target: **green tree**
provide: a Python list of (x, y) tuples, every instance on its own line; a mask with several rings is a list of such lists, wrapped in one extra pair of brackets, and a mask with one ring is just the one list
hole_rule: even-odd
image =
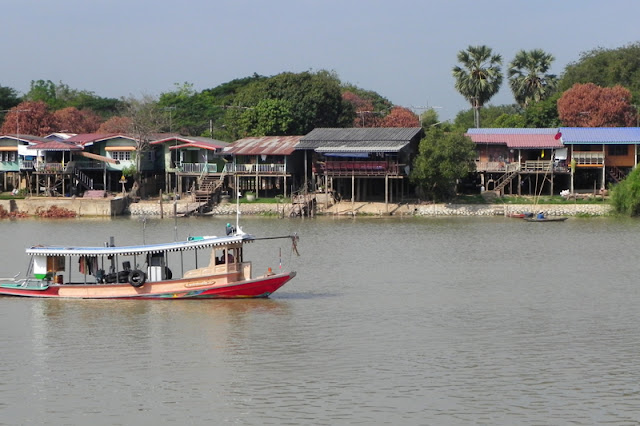
[(499, 128), (522, 128), (526, 127), (526, 123), (524, 115), (519, 114), (506, 114), (506, 113), (497, 117), (494, 121), (492, 127)]
[(175, 83), (175, 91), (163, 93), (160, 96), (158, 102), (158, 108), (163, 111), (166, 118), (166, 122), (162, 129), (163, 131), (188, 135), (203, 135), (206, 130), (210, 128), (211, 122), (217, 116), (221, 109), (211, 98), (209, 94), (205, 91), (198, 93), (193, 89), (193, 84), (186, 82), (182, 84)]
[(291, 114), (291, 107), (287, 101), (276, 99), (263, 99), (254, 108), (244, 110), (243, 116), (245, 119), (245, 133), (250, 136), (274, 136), (287, 134), (288, 127), (293, 120)]
[(611, 187), (610, 198), (611, 204), (617, 213), (630, 216), (636, 216), (640, 215), (640, 168), (635, 168), (625, 179)]
[(516, 101), (521, 107), (525, 108), (534, 103), (536, 103), (549, 97), (556, 91), (558, 83), (557, 76), (548, 72), (554, 59), (553, 55), (546, 53), (540, 49), (535, 49), (530, 51), (522, 50), (516, 53), (515, 57), (509, 65), (508, 74), (509, 84)]
[(56, 95), (56, 85), (50, 80), (38, 80), (36, 81), (32, 80), (30, 84), (30, 89), (25, 96), (25, 100), (36, 102), (39, 101), (46, 103), (50, 108), (56, 109), (57, 104)]
[(440, 123), (439, 116), (437, 112), (434, 108), (429, 108), (422, 113), (419, 117), (420, 119), (421, 125), (425, 131), (429, 129), (429, 127), (434, 126)]
[(471, 106), (474, 111), (474, 119), (475, 127), (480, 127), (480, 115), (479, 111), (498, 91), (502, 83), (503, 77), (501, 71), (502, 57), (498, 54), (493, 54), (492, 49), (486, 46), (469, 46), (466, 50), (458, 52), (457, 59), (463, 66), (454, 66), (452, 72), (455, 79), (455, 88), (466, 100), (470, 102)]
[(284, 73), (262, 80), (257, 80), (239, 89), (231, 105), (226, 106), (225, 124), (235, 138), (250, 134), (254, 131), (243, 129), (242, 121), (246, 119), (242, 110), (256, 107), (259, 102), (264, 99), (274, 99), (286, 101), (290, 107), (292, 120), (287, 131), (287, 135), (303, 135), (309, 133), (314, 127), (336, 127), (341, 121), (344, 106), (341, 91), (340, 81), (335, 74), (327, 71), (318, 72)]
[(0, 125), (1, 127), (3, 122), (6, 114), (10, 109), (18, 105), (21, 101), (17, 91), (11, 87), (0, 86)]
[[(480, 120), (484, 123), (484, 127), (501, 127), (497, 121), (499, 120), (503, 122), (505, 120), (504, 116), (515, 116), (522, 115), (522, 110), (519, 106), (515, 105), (484, 106), (479, 112), (480, 114)], [(474, 127), (474, 110), (463, 110), (458, 113), (453, 123), (453, 129), (461, 133), (467, 132), (469, 128)], [(515, 121), (520, 119), (514, 118)]]
[(602, 87), (612, 87), (619, 85), (629, 89), (632, 95), (632, 103), (636, 104), (640, 103), (640, 41), (619, 48), (611, 49), (598, 48), (582, 53), (579, 60), (566, 66), (559, 84), (559, 90), (566, 91), (578, 83), (593, 83)]
[(29, 92), (25, 95), (25, 100), (36, 101), (43, 101), (53, 111), (59, 110), (64, 108), (73, 107), (79, 110), (91, 110), (103, 119), (107, 119), (119, 113), (120, 110), (124, 108), (123, 101), (112, 98), (103, 98), (90, 91), (73, 89), (63, 82), (54, 83), (50, 80), (39, 80), (35, 81), (31, 81)]
[(0, 110), (7, 110), (14, 107), (18, 105), (21, 101), (20, 97), (15, 89), (8, 87), (0, 86)]
[(560, 120), (558, 116), (557, 102), (561, 95), (563, 94), (558, 92), (546, 99), (531, 105), (527, 107), (524, 113), (525, 123), (525, 127), (532, 128), (548, 128), (559, 127), (561, 124)]
[(420, 142), (418, 155), (415, 160), (409, 179), (414, 183), (421, 194), (435, 201), (440, 201), (448, 199), (455, 195), (456, 182), (475, 170), (475, 160), (477, 156), (474, 143), (461, 133), (447, 133), (436, 127), (432, 127), (427, 133), (425, 138)]

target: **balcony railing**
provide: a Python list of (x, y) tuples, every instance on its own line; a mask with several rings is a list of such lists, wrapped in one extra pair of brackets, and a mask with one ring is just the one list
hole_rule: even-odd
[(243, 173), (250, 174), (261, 173), (284, 174), (286, 170), (285, 168), (285, 164), (238, 164), (226, 163), (224, 170), (227, 173), (237, 173), (241, 174)]
[(35, 161), (31, 160), (24, 160), (20, 161), (20, 169), (23, 170), (33, 170), (34, 168)]
[(403, 169), (403, 165), (396, 163), (392, 163), (384, 161), (325, 161), (327, 162), (314, 164), (314, 171), (321, 174), (326, 172), (327, 174), (334, 175), (349, 175), (353, 174), (362, 175), (378, 175), (382, 176), (387, 175), (400, 175)]
[(485, 172), (507, 172), (518, 171), (521, 167), (520, 163), (516, 162), (511, 163), (502, 161), (476, 161), (476, 171)]
[(604, 165), (605, 153), (600, 151), (574, 151), (571, 156), (572, 160), (575, 160), (576, 165)]
[(65, 166), (63, 163), (51, 162), (40, 162), (35, 164), (35, 170), (38, 172), (50, 172), (54, 173), (61, 172), (65, 170)]
[(551, 171), (553, 162), (549, 161), (529, 160), (524, 162), (521, 171)]
[(196, 174), (205, 173), (217, 173), (217, 164), (213, 163), (214, 164), (206, 163), (183, 163), (185, 162), (179, 164), (178, 170), (183, 173), (198, 173)]
[(73, 161), (73, 165), (76, 169), (85, 170), (101, 170), (108, 166), (108, 164), (100, 161), (92, 160), (83, 160), (79, 161)]

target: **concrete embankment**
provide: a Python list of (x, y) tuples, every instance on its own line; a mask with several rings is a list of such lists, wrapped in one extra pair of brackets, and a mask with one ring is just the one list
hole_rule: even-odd
[(53, 207), (63, 208), (75, 212), (77, 216), (114, 216), (123, 214), (126, 206), (126, 200), (120, 197), (95, 199), (85, 198), (61, 197), (30, 197), (23, 199), (0, 200), (0, 205), (8, 212), (18, 212), (25, 213), (29, 215), (37, 215), (39, 211), (45, 211)]
[(404, 216), (408, 215), (425, 216), (492, 216), (544, 211), (547, 216), (568, 216), (589, 215), (595, 216), (608, 215), (611, 211), (610, 205), (604, 204), (546, 204), (542, 205), (522, 204), (506, 205), (490, 204), (393, 204), (385, 205), (385, 203), (339, 203), (325, 210), (324, 214), (335, 215), (385, 215)]
[[(530, 204), (514, 205), (482, 204), (401, 204), (369, 203), (359, 202), (355, 203), (343, 202), (325, 208), (323, 204), (318, 205), (316, 215), (352, 215), (384, 216), (388, 215), (405, 216), (491, 216), (543, 211), (550, 216), (565, 216), (588, 215), (597, 216), (609, 214), (611, 210), (609, 205), (597, 204), (554, 204), (534, 205)], [(276, 215), (288, 217), (291, 211), (291, 206), (280, 204), (243, 203), (239, 205), (241, 213), (245, 215)], [(129, 206), (130, 214), (154, 216), (160, 215), (160, 205), (158, 201), (134, 203)], [(215, 207), (208, 215), (236, 215), (236, 204), (223, 204)], [(176, 209), (179, 214), (195, 210), (198, 205), (182, 201), (177, 204)], [(165, 204), (162, 208), (165, 215), (173, 216), (173, 204)]]
[[(611, 206), (607, 204), (546, 204), (542, 205), (524, 204), (513, 205), (485, 204), (408, 204), (349, 202), (342, 202), (326, 208), (323, 204), (318, 204), (316, 215), (376, 216), (491, 216), (543, 211), (549, 216), (573, 216), (586, 215), (597, 216), (606, 215), (611, 212)], [(186, 200), (179, 200), (174, 207), (174, 202), (165, 202), (161, 204), (158, 200), (144, 201), (128, 204), (124, 198), (97, 199), (32, 197), (32, 198), (9, 200), (0, 200), (0, 205), (7, 211), (17, 211), (31, 215), (36, 215), (38, 211), (47, 210), (53, 206), (74, 211), (79, 216), (115, 216), (119, 215), (150, 216), (159, 216), (174, 217), (174, 210), (178, 215), (197, 214), (200, 204)], [(242, 203), (238, 206), (243, 215), (269, 215), (290, 217), (291, 205), (272, 203)], [(207, 215), (235, 215), (237, 207), (232, 203), (216, 205)]]

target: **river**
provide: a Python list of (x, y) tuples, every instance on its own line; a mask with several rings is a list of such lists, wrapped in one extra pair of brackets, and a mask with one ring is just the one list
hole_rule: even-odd
[[(292, 254), (287, 240), (258, 241), (246, 249), (257, 271), (280, 265), (296, 269), (299, 275), (269, 299), (217, 301), (113, 301), (0, 298), (0, 424), (251, 424), (295, 425), (380, 424), (403, 425), (514, 424), (637, 424), (640, 420), (640, 293), (638, 263), (640, 220), (606, 218), (572, 218), (562, 223), (530, 223), (510, 218), (343, 218), (287, 219), (247, 217), (242, 219), (245, 231), (261, 236), (300, 233), (299, 258)], [(99, 246), (112, 235), (119, 244), (163, 241), (177, 236), (223, 234), (226, 217), (142, 220), (137, 218), (0, 221), (3, 277), (26, 269), (26, 245), (85, 243)]]

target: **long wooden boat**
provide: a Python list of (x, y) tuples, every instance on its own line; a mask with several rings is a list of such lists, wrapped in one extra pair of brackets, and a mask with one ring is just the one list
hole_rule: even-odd
[[(112, 238), (101, 247), (35, 246), (26, 249), (26, 253), (31, 256), (27, 276), (22, 279), (14, 278), (0, 279), (0, 295), (34, 297), (94, 299), (124, 298), (129, 299), (222, 298), (267, 298), (296, 275), (295, 271), (274, 273), (270, 267), (263, 275), (252, 277), (252, 264), (244, 258), (244, 245), (259, 240), (252, 235), (233, 231), (222, 237), (209, 236), (191, 237), (186, 241), (135, 246), (115, 246)], [(175, 276), (177, 267), (168, 264), (168, 253), (179, 252), (181, 260), (185, 252), (193, 252), (195, 257), (195, 268), (187, 271), (180, 277)], [(201, 249), (211, 250), (208, 266), (197, 268), (197, 252)], [(271, 237), (262, 239), (291, 238), (295, 251), (297, 235), (282, 237)]]

